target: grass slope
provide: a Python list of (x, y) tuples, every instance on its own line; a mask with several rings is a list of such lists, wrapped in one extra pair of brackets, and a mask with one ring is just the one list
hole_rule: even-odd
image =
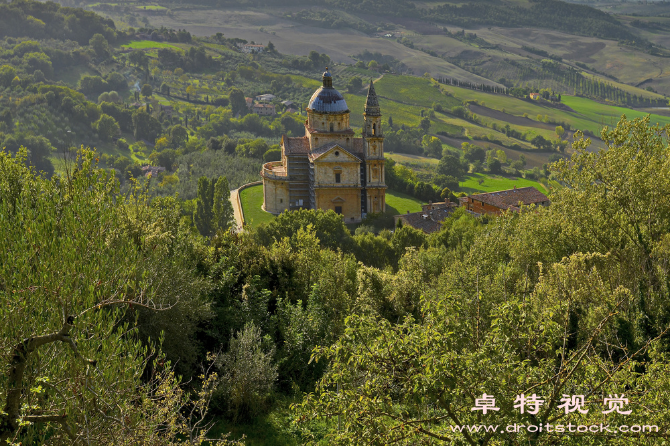
[(512, 189), (516, 186), (518, 188), (531, 186), (536, 188), (541, 192), (545, 193), (549, 192), (545, 186), (538, 182), (521, 178), (508, 177), (497, 175), (487, 175), (480, 173), (468, 174), (466, 180), (459, 182), (460, 187), (459, 192), (463, 192), (470, 194), (485, 192), (491, 192)]
[(262, 209), (263, 201), (263, 185), (261, 184), (243, 189), (240, 193), (240, 199), (244, 215), (245, 225), (251, 228), (255, 227), (262, 223), (266, 223), (271, 221), (276, 217)]
[(177, 46), (162, 42), (158, 42), (146, 40), (140, 41), (134, 41), (127, 44), (120, 46), (123, 48), (141, 49), (160, 48), (169, 48), (178, 50), (182, 50)]

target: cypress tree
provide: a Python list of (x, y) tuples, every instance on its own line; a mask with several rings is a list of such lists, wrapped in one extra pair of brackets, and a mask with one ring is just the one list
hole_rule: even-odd
[(228, 182), (226, 176), (220, 176), (214, 185), (213, 200), (213, 219), (212, 226), (214, 230), (228, 230), (233, 222), (234, 216), (233, 208), (230, 199), (230, 191)]
[(198, 187), (196, 203), (196, 207), (193, 218), (195, 226), (203, 236), (210, 236), (212, 233), (214, 228), (212, 226), (213, 214), (212, 210), (213, 204), (213, 182), (204, 176), (199, 178), (198, 183)]

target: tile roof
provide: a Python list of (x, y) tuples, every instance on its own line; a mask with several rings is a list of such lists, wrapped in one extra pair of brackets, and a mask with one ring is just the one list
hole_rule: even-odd
[(401, 220), (403, 224), (407, 225), (420, 230), (428, 234), (435, 232), (440, 230), (442, 221), (454, 212), (456, 208), (455, 205), (442, 209), (437, 209), (426, 212), (418, 212), (399, 215), (396, 216), (396, 220)]
[(533, 187), (525, 187), (521, 188), (518, 188), (496, 192), (477, 194), (469, 196), (468, 199), (477, 200), (501, 209), (506, 209), (512, 206), (514, 207), (518, 207), (519, 203), (526, 205), (535, 204), (543, 202), (547, 202), (550, 200), (545, 195)]
[(283, 136), (282, 141), (284, 145), (285, 153), (287, 155), (308, 154), (310, 150), (309, 139), (306, 137), (289, 137)]

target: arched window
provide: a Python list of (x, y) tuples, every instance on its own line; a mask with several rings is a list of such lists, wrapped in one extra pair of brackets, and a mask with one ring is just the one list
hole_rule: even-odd
[(330, 125), (330, 132), (333, 132), (334, 130), (334, 123), (331, 122)]
[(376, 123), (374, 123), (372, 129), (372, 135), (375, 136), (376, 134)]

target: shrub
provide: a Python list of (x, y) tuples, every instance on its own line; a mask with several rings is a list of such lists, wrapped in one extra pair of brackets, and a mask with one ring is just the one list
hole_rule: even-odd
[(274, 346), (268, 349), (263, 348), (260, 329), (251, 322), (245, 325), (243, 330), (239, 332), (231, 339), (229, 351), (221, 356), (217, 363), (220, 371), (221, 379), (215, 395), (215, 404), (226, 408), (234, 420), (243, 419), (250, 419), (264, 411), (277, 377), (277, 366), (272, 363), (275, 352)]

